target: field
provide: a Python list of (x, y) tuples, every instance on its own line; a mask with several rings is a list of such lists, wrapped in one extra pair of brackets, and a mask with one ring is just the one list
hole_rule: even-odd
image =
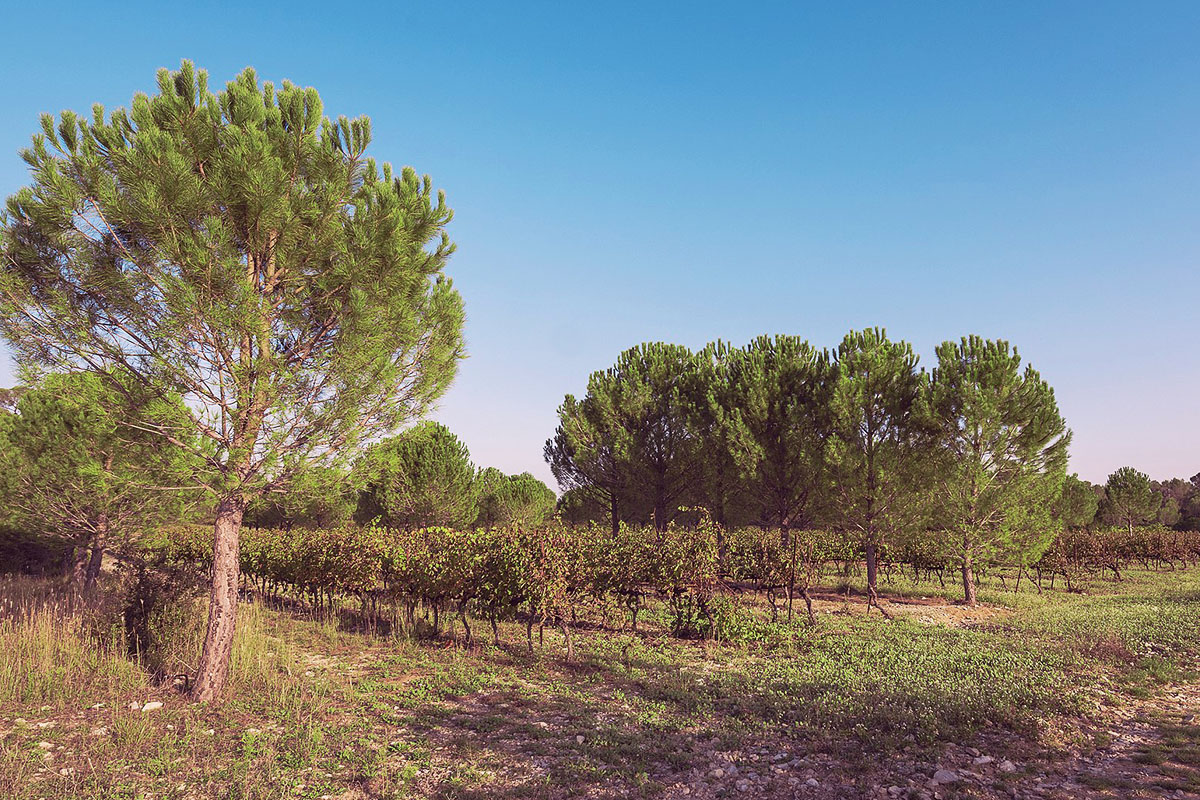
[(977, 609), (954, 605), (941, 585), (893, 574), (880, 594), (891, 621), (867, 609), (859, 579), (826, 580), (813, 592), (817, 623), (772, 621), (765, 600), (750, 591), (734, 597), (730, 634), (719, 642), (670, 636), (667, 609), (653, 602), (644, 611), (637, 631), (604, 629), (585, 613), (570, 628), (574, 658), (567, 659), (562, 629), (533, 630), (539, 645), (529, 652), (521, 619), (499, 622), (499, 646), (444, 623), (438, 638), (393, 635), (350, 607), (318, 612), (299, 602), (247, 594), (240, 610), (230, 698), (219, 706), (192, 706), (171, 674), (185, 672), (200, 634), (185, 608), (150, 610), (159, 639), (147, 639), (140, 665), (126, 657), (118, 613), (109, 607), (69, 608), (52, 583), (28, 578), (8, 579), (0, 588), (0, 783), (13, 798), (349, 798), (798, 797), (1200, 797), (1200, 676), (1200, 571), (1192, 570), (1126, 570), (1122, 582), (1094, 580), (1081, 592), (983, 589)]

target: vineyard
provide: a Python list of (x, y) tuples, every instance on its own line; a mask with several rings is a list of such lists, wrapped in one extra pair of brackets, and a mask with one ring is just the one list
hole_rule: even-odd
[[(411, 530), (351, 526), (314, 530), (245, 529), (241, 543), (240, 566), (244, 581), (264, 596), (308, 602), (315, 609), (334, 609), (350, 599), (372, 620), (413, 633), (441, 633), (447, 613), (462, 625), (466, 641), (472, 641), (471, 617), (489, 622), (495, 643), (499, 644), (498, 621), (524, 620), (529, 650), (534, 648), (534, 627), (558, 626), (572, 655), (571, 625), (584, 619), (607, 630), (638, 630), (639, 615), (655, 600), (666, 612), (666, 625), (677, 638), (734, 639), (746, 620), (742, 605), (755, 595), (766, 600), (773, 621), (784, 615), (791, 620), (801, 601), (809, 623), (815, 625), (811, 593), (823, 580), (843, 582), (860, 571), (862, 556), (852, 538), (827, 531), (783, 531), (759, 528), (722, 529), (704, 520), (694, 527), (671, 526), (665, 530), (622, 526), (615, 532), (606, 526), (576, 527), (549, 525), (533, 529), (456, 530), (436, 527)], [(1018, 591), (1024, 579), (1038, 589), (1080, 591), (1092, 580), (1119, 580), (1129, 566), (1162, 572), (1200, 564), (1200, 533), (1150, 527), (1133, 529), (1073, 530), (1061, 533), (1041, 558), (1031, 564), (997, 564), (979, 574), (1004, 590)], [(885, 583), (901, 575), (945, 583), (957, 566), (951, 557), (939, 557), (925, 541), (882, 549), (881, 575)], [(211, 528), (191, 526), (170, 531), (159, 551), (170, 561), (204, 567), (211, 565)]]

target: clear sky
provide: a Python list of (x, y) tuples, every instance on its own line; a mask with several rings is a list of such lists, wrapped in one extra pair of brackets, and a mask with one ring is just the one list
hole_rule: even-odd
[[(1011, 340), (1051, 383), (1075, 436), (1071, 468), (1094, 482), (1127, 463), (1160, 478), (1200, 473), (1200, 218), (1200, 3), (1106, 3), (1070, 3), (488, 3), (311, 3), (10, 5), (0, 28), (0, 193), (10, 194), (27, 180), (17, 153), (37, 126), (38, 112), (127, 104), (134, 90), (153, 91), (155, 69), (190, 57), (220, 86), (249, 64), (265, 79), (315, 86), (329, 113), (372, 116), (375, 157), (430, 173), (457, 212), (451, 233), (460, 247), (448, 270), (466, 300), (469, 356), (436, 415), (466, 441), (477, 463), (550, 477), (540, 455), (564, 392), (581, 393), (589, 372), (611, 365), (620, 350), (646, 340), (668, 340), (696, 347), (718, 337), (741, 343), (760, 333), (791, 333), (833, 347), (848, 329), (879, 325), (914, 344), (929, 367), (936, 343), (971, 333)], [(0, 366), (0, 386), (13, 382), (10, 365)]]

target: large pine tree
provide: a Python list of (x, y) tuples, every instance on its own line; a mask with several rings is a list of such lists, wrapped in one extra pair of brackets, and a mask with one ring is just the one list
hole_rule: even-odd
[[(206, 74), (185, 61), (178, 72), (159, 71), (157, 95), (136, 94), (129, 109), (42, 117), (42, 130), (23, 154), (33, 182), (9, 199), (0, 227), (0, 325), (20, 360), (67, 370), (121, 376), (115, 385), (137, 385), (164, 398), (182, 395), (204, 464), (196, 480), (215, 500), (214, 566), (208, 627), (193, 694), (199, 701), (217, 697), (226, 681), (236, 613), (239, 529), (247, 502), (265, 489), (281, 485), (304, 464), (341, 461), (363, 443), (421, 414), (448, 387), (462, 353), (460, 297), (441, 271), (453, 248), (444, 230), (452, 215), (441, 193), (407, 167), (398, 174), (368, 157), (369, 119), (325, 118), (317, 91), (285, 83), (277, 89), (247, 69), (221, 92), (210, 92)], [(187, 448), (194, 438), (148, 419), (134, 421)]]
[(741, 458), (749, 495), (754, 499), (761, 524), (780, 528), (786, 538), (791, 528), (812, 525), (819, 507), (825, 483), (825, 464), (829, 425), (829, 394), (832, 388), (832, 366), (827, 352), (818, 351), (799, 337), (780, 335), (774, 337), (762, 336), (729, 355), (727, 372), (731, 395), (736, 399), (735, 425), (744, 432), (738, 439), (747, 443)]
[(1162, 496), (1155, 491), (1147, 474), (1127, 466), (1119, 469), (1109, 475), (1105, 485), (1105, 497), (1102, 507), (1102, 513), (1108, 518), (1127, 527), (1132, 537), (1134, 525), (1142, 524), (1153, 519), (1162, 505)]
[(926, 374), (917, 370), (918, 358), (909, 343), (889, 341), (884, 330), (877, 328), (848, 333), (837, 350), (830, 403), (831, 433), (828, 453), (835, 495), (835, 520), (858, 538), (866, 559), (869, 602), (877, 604), (877, 580), (880, 550), (887, 536), (916, 524), (924, 496), (923, 486), (928, 448), (925, 396)]
[(969, 335), (958, 342), (945, 342), (937, 348), (938, 364), (932, 373), (931, 392), (933, 416), (941, 457), (939, 504), (950, 550), (959, 558), (965, 602), (973, 606), (976, 601), (974, 570), (1001, 555), (1024, 564), (1037, 559), (1053, 539), (1052, 511), (1064, 484), (1070, 434), (1058, 410), (1052, 389), (1031, 366), (1021, 370), (1021, 356), (1006, 343)]

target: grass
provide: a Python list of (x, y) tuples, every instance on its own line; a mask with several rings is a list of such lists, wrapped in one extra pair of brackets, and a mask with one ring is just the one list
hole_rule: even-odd
[(147, 685), (147, 675), (127, 655), (124, 639), (119, 631), (98, 626), (96, 616), (86, 613), (82, 605), (63, 595), (48, 591), (44, 583), (8, 578), (0, 586), (0, 654), (0, 707), (50, 705), (55, 708), (63, 708), (95, 696), (117, 696)]
[[(547, 629), (544, 649), (526, 654), (523, 627), (514, 621), (500, 626), (505, 647), (390, 639), (342, 630), (336, 622), (247, 602), (240, 606), (228, 701), (214, 707), (191, 706), (169, 680), (159, 683), (128, 654), (123, 634), (111, 615), (64, 603), (41, 582), (8, 580), (0, 591), (0, 782), (14, 798), (357, 797), (570, 797), (587, 789), (649, 797), (708, 773), (716, 762), (776, 776), (770, 760), (787, 753), (779, 780), (834, 755), (851, 773), (877, 760), (874, 752), (921, 754), (986, 733), (1035, 738), (1049, 720), (1084, 714), (1097, 696), (1151, 694), (1159, 682), (1186, 677), (1186, 663), (1200, 639), (1200, 573), (1131, 573), (1122, 584), (1095, 584), (1089, 594), (983, 591), (991, 616), (930, 623), (921, 599), (937, 596), (937, 585), (894, 582), (885, 593), (898, 612), (894, 623), (865, 614), (860, 601), (821, 601), (818, 627), (770, 621), (765, 605), (746, 599), (735, 639), (721, 643), (677, 640), (665, 635), (662, 614), (651, 609), (643, 633), (575, 631), (577, 660), (565, 663), (560, 633)], [(1194, 790), (1195, 772), (1186, 770), (1200, 752), (1194, 725), (1165, 719), (1162, 739), (1140, 756), (1162, 769), (1164, 784)], [(198, 606), (159, 613), (161, 661), (186, 665), (199, 644)], [(155, 712), (129, 709), (150, 699), (166, 704)], [(934, 603), (938, 614), (973, 613)]]

